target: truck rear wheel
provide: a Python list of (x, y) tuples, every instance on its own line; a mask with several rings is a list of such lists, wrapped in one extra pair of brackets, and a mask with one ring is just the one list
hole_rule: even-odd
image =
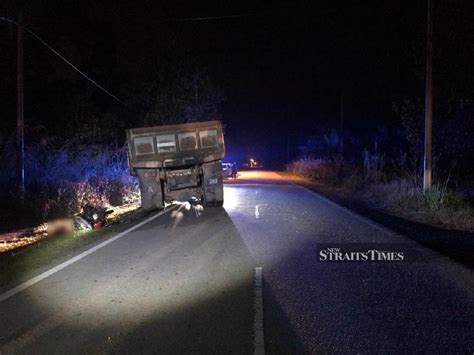
[(208, 207), (222, 207), (223, 205), (223, 200), (221, 200), (207, 201), (205, 197), (204, 198), (205, 206)]
[(215, 201), (214, 204), (215, 207), (221, 207), (223, 206), (223, 202), (222, 200), (220, 201)]

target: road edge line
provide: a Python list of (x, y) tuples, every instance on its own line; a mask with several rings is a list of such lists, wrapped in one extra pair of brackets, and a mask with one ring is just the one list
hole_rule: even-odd
[(263, 267), (255, 267), (255, 288), (254, 311), (254, 354), (257, 355), (261, 355), (265, 354), (264, 329), (264, 321), (263, 298), (263, 281), (262, 279)]
[(379, 223), (352, 210), (351, 209), (340, 204), (305, 186), (293, 181), (290, 179), (278, 174), (281, 178), (288, 182), (309, 192), (330, 205), (348, 214), (362, 222), (390, 236), (402, 236), (406, 238), (405, 236)]
[(173, 208), (166, 209), (152, 216), (122, 232), (92, 247), (64, 262), (36, 276), (5, 292), (0, 295), (0, 302), (2, 302), (30, 287), (65, 268), (91, 254), (137, 229), (155, 219), (165, 214)]

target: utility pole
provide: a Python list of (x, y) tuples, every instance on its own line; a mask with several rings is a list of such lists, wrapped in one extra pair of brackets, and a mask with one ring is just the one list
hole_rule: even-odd
[(17, 161), (18, 171), (19, 191), (21, 200), (23, 201), (25, 190), (24, 152), (25, 145), (24, 142), (24, 104), (23, 81), (23, 38), (22, 15), (21, 11), (18, 17), (17, 36), (17, 137), (16, 141), (17, 145)]
[(427, 37), (426, 60), (426, 78), (425, 101), (425, 139), (424, 165), (423, 188), (424, 193), (431, 188), (432, 180), (432, 0), (428, 0), (427, 19)]

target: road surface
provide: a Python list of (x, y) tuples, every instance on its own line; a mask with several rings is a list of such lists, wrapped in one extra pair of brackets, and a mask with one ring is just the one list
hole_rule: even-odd
[[(271, 172), (248, 172), (226, 186), (224, 208), (207, 208), (199, 218), (191, 210), (173, 230), (169, 214), (162, 215), (5, 300), (0, 302), (0, 335), (1, 353), (225, 353), (250, 354), (254, 352), (255, 294), (255, 267), (263, 267), (264, 340), (266, 353), (398, 353), (403, 352), (474, 353), (474, 279), (471, 271), (447, 258), (420, 247), (404, 237), (392, 233)], [(400, 262), (323, 262), (319, 260), (318, 245), (355, 245), (367, 245), (374, 243), (391, 243), (395, 249), (415, 247), (416, 255)]]

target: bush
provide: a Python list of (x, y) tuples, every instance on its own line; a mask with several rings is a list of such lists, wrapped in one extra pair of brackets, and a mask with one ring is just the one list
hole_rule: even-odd
[(449, 228), (472, 230), (474, 226), (474, 210), (470, 203), (457, 194), (448, 189), (448, 179), (442, 184), (434, 184), (429, 191), (423, 193), (421, 176), (405, 170), (390, 175), (383, 171), (383, 157), (370, 155), (365, 153), (364, 169), (359, 169), (341, 162), (321, 159), (302, 158), (288, 165), (287, 170), (306, 178), (323, 186), (336, 186), (343, 187), (345, 191), (351, 191), (353, 197), (368, 202), (375, 207), (387, 210), (395, 214), (424, 223), (439, 225)]
[(398, 179), (384, 184), (380, 184), (366, 190), (366, 193), (371, 194), (371, 198), (387, 209), (391, 211), (421, 222), (430, 224), (441, 225), (445, 227), (466, 230), (472, 230), (474, 226), (474, 210), (470, 203), (457, 194), (447, 188), (446, 184), (434, 184), (429, 191), (423, 192), (421, 184), (409, 179)]
[(342, 161), (334, 161), (325, 159), (303, 158), (293, 162), (287, 166), (287, 170), (295, 174), (302, 176), (311, 180), (314, 182), (331, 186), (339, 186), (346, 179), (356, 174), (357, 169), (349, 165)]
[[(64, 147), (56, 149), (38, 144), (27, 147), (25, 163), (26, 179), (26, 192), (23, 205), (20, 201), (15, 184), (14, 169), (0, 169), (0, 180), (5, 188), (0, 193), (2, 199), (1, 210), (1, 229), (15, 228), (40, 223), (48, 219), (67, 216), (78, 212), (86, 204), (99, 207), (103, 207), (135, 202), (139, 196), (138, 189), (138, 184), (135, 178), (129, 175), (125, 148), (117, 149), (98, 146)], [(14, 151), (11, 144), (5, 144), (0, 147), (2, 164), (15, 166)]]

